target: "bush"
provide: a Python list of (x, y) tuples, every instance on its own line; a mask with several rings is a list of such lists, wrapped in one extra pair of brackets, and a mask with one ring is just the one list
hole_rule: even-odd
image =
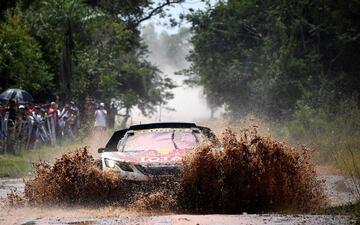
[(344, 101), (339, 104), (336, 111), (331, 111), (324, 108), (315, 109), (305, 105), (299, 106), (292, 118), (288, 123), (283, 124), (283, 129), (285, 134), (292, 143), (304, 143), (316, 150), (316, 160), (321, 163), (325, 163), (334, 162), (336, 156), (340, 154), (349, 148), (353, 150), (356, 155), (360, 153), (359, 145), (360, 147), (360, 112), (356, 105), (350, 101)]

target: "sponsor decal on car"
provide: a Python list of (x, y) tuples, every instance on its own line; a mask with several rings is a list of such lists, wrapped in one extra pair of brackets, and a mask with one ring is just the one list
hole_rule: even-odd
[(158, 157), (154, 156), (155, 157), (141, 157), (140, 161), (142, 162), (140, 163), (163, 163), (168, 162), (175, 163), (181, 161), (182, 158), (178, 156), (168, 157), (170, 156), (162, 156)]

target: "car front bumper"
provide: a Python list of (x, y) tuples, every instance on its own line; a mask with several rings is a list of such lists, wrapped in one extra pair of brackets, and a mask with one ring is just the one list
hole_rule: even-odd
[(129, 165), (133, 171), (129, 171), (121, 170), (123, 169), (117, 167), (115, 168), (110, 168), (106, 166), (104, 159), (102, 161), (102, 166), (103, 170), (110, 170), (113, 172), (118, 173), (121, 178), (125, 180), (134, 181), (149, 181), (155, 178), (157, 178), (178, 177), (180, 174), (180, 166), (178, 165), (151, 165), (133, 164), (129, 163)]

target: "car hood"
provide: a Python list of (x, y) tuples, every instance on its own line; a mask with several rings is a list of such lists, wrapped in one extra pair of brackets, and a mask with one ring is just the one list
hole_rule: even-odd
[(118, 161), (123, 161), (132, 163), (137, 164), (179, 164), (184, 156), (191, 152), (193, 150), (178, 149), (174, 149), (174, 150), (163, 152), (165, 151), (154, 150), (150, 150), (138, 152), (105, 152), (101, 154), (101, 157)]

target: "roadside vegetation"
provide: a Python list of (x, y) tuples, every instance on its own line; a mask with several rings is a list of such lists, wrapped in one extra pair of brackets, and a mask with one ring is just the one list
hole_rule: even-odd
[[(335, 162), (342, 163), (344, 156), (348, 156), (349, 150), (355, 155), (360, 155), (360, 142), (359, 138), (360, 134), (360, 111), (357, 107), (355, 101), (344, 101), (339, 103), (336, 111), (332, 112), (323, 108), (314, 108), (307, 106), (299, 106), (287, 123), (282, 124), (279, 130), (281, 134), (285, 136), (294, 143), (299, 144), (306, 144), (310, 146), (315, 150), (315, 157), (319, 163)], [(349, 162), (349, 159), (344, 160)]]
[(14, 154), (4, 154), (0, 155), (0, 177), (14, 177), (33, 176), (36, 169), (35, 164), (41, 161), (49, 163), (53, 163), (64, 154), (74, 151), (74, 149), (77, 149), (86, 147), (89, 154), (96, 159), (98, 158), (98, 154), (97, 149), (104, 146), (112, 134), (113, 131), (110, 129), (105, 132), (92, 132), (86, 136), (83, 134), (78, 135), (76, 140), (74, 142), (70, 141), (63, 142), (61, 145), (57, 145), (53, 146), (47, 145), (42, 146), (32, 149), (15, 151), (17, 152)]
[(40, 161), (44, 161), (51, 162), (55, 161), (55, 159), (61, 157), (62, 154), (66, 153), (82, 146), (85, 144), (77, 143), (72, 143), (74, 144), (69, 144), (61, 146), (45, 146), (35, 149), (28, 150), (26, 151), (22, 151), (16, 154), (8, 154), (0, 155), (0, 177), (16, 177), (31, 176), (35, 170), (34, 164)]

